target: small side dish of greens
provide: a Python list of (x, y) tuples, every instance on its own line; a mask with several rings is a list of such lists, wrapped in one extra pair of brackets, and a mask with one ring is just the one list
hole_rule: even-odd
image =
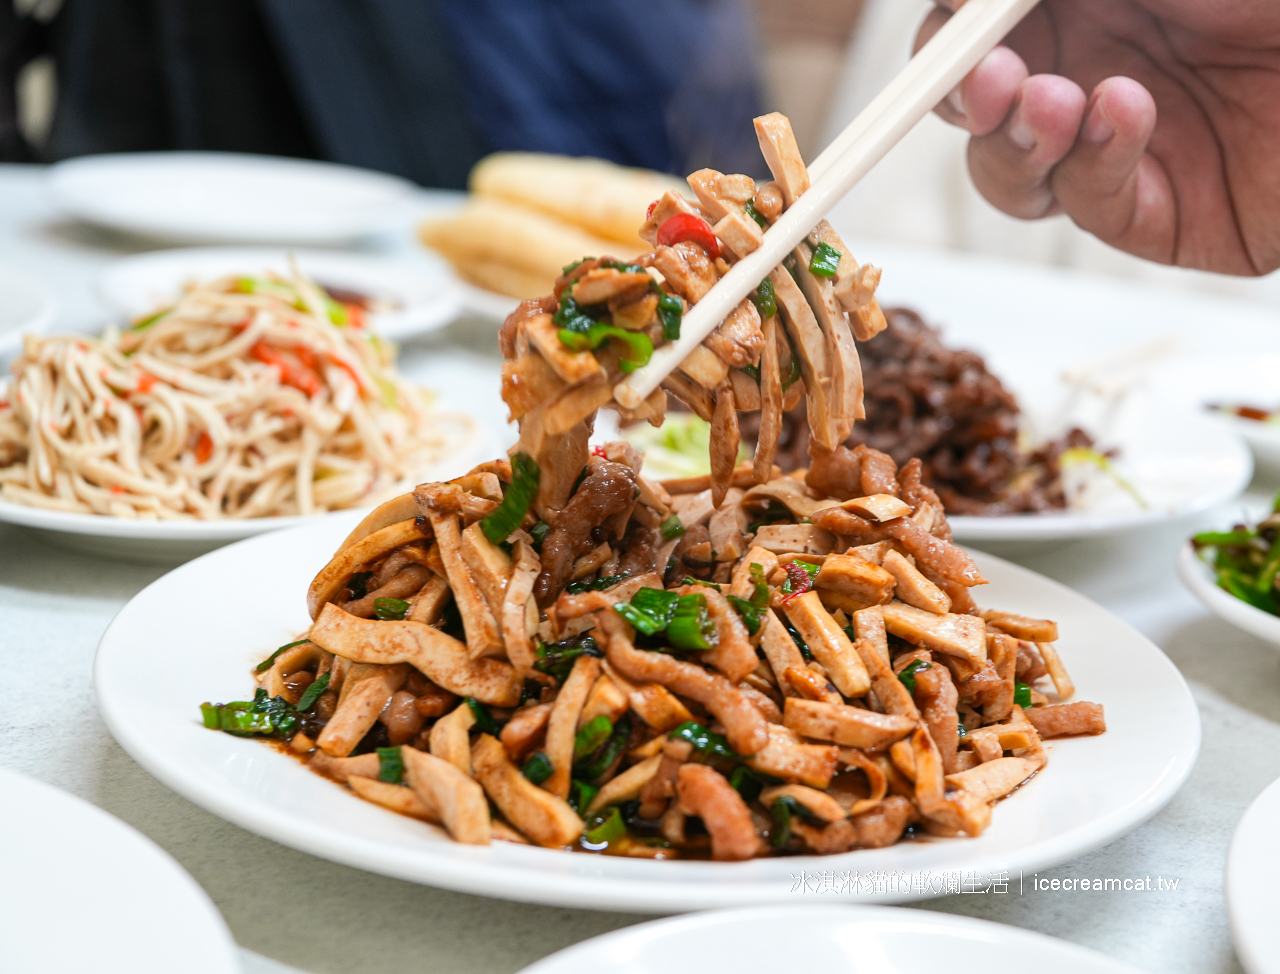
[(1239, 523), (1229, 531), (1205, 532), (1193, 536), (1192, 542), (1202, 558), (1215, 568), (1217, 585), (1237, 598), (1272, 615), (1280, 615), (1280, 592), (1277, 588), (1277, 576), (1280, 572), (1280, 495), (1276, 496), (1268, 517), (1252, 527)]

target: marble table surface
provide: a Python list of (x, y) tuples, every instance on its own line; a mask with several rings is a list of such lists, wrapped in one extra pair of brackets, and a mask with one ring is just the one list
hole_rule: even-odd
[[(321, 974), (381, 974), (385, 972), (511, 972), (574, 942), (644, 919), (634, 915), (523, 905), (424, 887), (343, 867), (276, 844), (211, 816), (150, 777), (112, 740), (97, 713), (90, 673), (97, 640), (117, 610), (168, 566), (107, 561), (56, 547), (21, 528), (0, 527), (0, 766), (40, 779), (93, 802), (148, 835), (177, 859), (208, 892), (229, 923), (250, 974), (296, 970)], [(1173, 558), (1188, 529), (1186, 525), (1041, 549), (1014, 559), (1084, 593), (1140, 629), (1168, 654), (1189, 682), (1202, 713), (1203, 743), (1198, 764), (1182, 791), (1153, 819), (1108, 846), (1046, 872), (1052, 876), (1161, 876), (1179, 881), (1175, 890), (953, 896), (918, 906), (1009, 923), (1089, 946), (1150, 972), (1225, 974), (1241, 970), (1232, 948), (1222, 891), (1224, 859), (1233, 828), (1248, 804), (1280, 773), (1280, 652), (1210, 616), (1178, 583)], [(0, 261), (41, 276), (60, 298), (59, 328), (90, 329), (106, 318), (90, 289), (93, 277), (109, 259), (156, 245), (69, 222), (51, 210), (37, 167), (0, 166)], [(493, 325), (471, 317), (406, 350), (407, 357), (432, 363), (464, 361), (476, 372), (497, 372)], [(1205, 525), (1232, 519), (1239, 503), (1204, 516)], [(1278, 484), (1257, 480), (1247, 500), (1256, 503)], [(379, 246), (408, 246), (408, 234)]]

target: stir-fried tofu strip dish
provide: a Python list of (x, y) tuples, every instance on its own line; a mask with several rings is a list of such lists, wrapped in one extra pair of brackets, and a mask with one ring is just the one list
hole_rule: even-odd
[[(901, 466), (876, 449), (840, 447), (861, 409), (856, 339), (876, 333), (875, 270), (859, 267), (825, 223), (644, 404), (622, 418), (661, 423), (668, 391), (713, 422), (711, 475), (659, 484), (643, 476), (641, 454), (624, 441), (588, 448), (595, 411), (611, 402), (613, 385), (679, 329), (680, 316), (808, 185), (787, 121), (775, 114), (756, 122), (774, 183), (702, 170), (689, 178), (698, 202), (669, 194), (652, 206), (644, 230), (656, 250), (630, 265), (592, 257), (566, 270), (553, 297), (526, 303), (503, 326), (504, 395), (522, 431), (512, 454), (447, 483), (425, 484), (369, 513), (316, 576), (307, 594), (311, 628), (258, 664), (255, 700), (203, 706), (206, 727), (271, 738), (361, 798), (439, 827), (460, 843), (507, 841), (633, 857), (736, 859), (881, 847), (915, 835), (978, 836), (990, 823), (993, 805), (1046, 766), (1046, 738), (1103, 733), (1103, 707), (1076, 701), (1051, 620), (980, 608), (972, 593), (987, 580), (967, 554), (952, 543), (944, 509), (914, 459)], [(771, 466), (769, 436), (788, 400), (805, 395), (815, 443), (809, 468), (783, 477)], [(735, 466), (739, 409), (763, 411), (755, 463)]]

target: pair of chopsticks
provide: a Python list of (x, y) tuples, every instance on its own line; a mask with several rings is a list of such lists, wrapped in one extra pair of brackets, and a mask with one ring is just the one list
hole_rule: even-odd
[(811, 185), (764, 234), (762, 246), (736, 263), (684, 317), (679, 339), (656, 350), (650, 362), (614, 387), (614, 398), (624, 408), (635, 409), (812, 230), (850, 189), (970, 72), (987, 53), (1037, 4), (1038, 0), (967, 0), (889, 85), (865, 108), (809, 166)]

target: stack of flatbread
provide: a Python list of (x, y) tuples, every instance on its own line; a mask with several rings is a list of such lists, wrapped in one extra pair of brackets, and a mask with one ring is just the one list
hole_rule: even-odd
[(651, 249), (638, 235), (640, 213), (667, 191), (681, 192), (684, 184), (675, 178), (647, 170), (628, 168), (597, 159), (515, 152), (494, 154), (480, 161), (470, 175), (471, 196), (460, 211), (424, 222), (419, 229), (422, 241), (448, 259), (463, 278), (482, 288), (523, 299), (548, 294), (563, 267), (586, 256), (610, 256), (625, 260)]

